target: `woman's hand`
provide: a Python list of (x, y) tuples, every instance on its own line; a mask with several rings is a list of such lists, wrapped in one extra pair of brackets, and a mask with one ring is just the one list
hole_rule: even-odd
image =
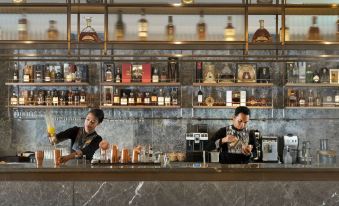
[(251, 152), (253, 148), (253, 145), (243, 145), (242, 148), (242, 153), (247, 156), (251, 155)]

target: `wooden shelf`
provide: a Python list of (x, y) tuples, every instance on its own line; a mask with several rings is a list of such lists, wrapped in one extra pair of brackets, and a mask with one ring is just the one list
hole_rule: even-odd
[(25, 49), (32, 50), (32, 48), (37, 49), (65, 49), (65, 51), (68, 47), (67, 44), (67, 40), (0, 40), (0, 47), (3, 49)]
[(273, 83), (193, 83), (193, 86), (211, 87), (272, 87), (273, 85)]
[(182, 107), (178, 106), (148, 106), (143, 105), (139, 106), (101, 106), (102, 109), (110, 109), (108, 108), (117, 109), (179, 109)]
[[(193, 106), (193, 108), (200, 109), (234, 109), (237, 107), (221, 106)], [(248, 108), (253, 109), (273, 109), (273, 107), (271, 106), (247, 106)]]
[(64, 3), (21, 3), (23, 4), (15, 3), (0, 3), (0, 13), (3, 14), (20, 14), (24, 13), (35, 14), (67, 14), (67, 8), (68, 4)]
[(338, 4), (287, 4), (285, 7), (285, 14), (288, 15), (338, 15), (339, 11), (339, 7)]
[(130, 86), (142, 86), (146, 87), (159, 86), (165, 86), (163, 87), (169, 86), (167, 87), (174, 86), (180, 86), (181, 84), (177, 82), (173, 83), (168, 83), (164, 82), (160, 83), (138, 83), (134, 82), (128, 83), (119, 83), (107, 82), (103, 82), (99, 84), (101, 84), (101, 86), (119, 86), (123, 87)]
[(73, 109), (88, 108), (88, 106), (86, 105), (71, 106), (65, 105), (67, 106), (50, 106), (40, 105), (42, 106), (21, 105), (13, 106), (15, 105), (10, 105), (9, 108), (15, 108), (32, 109)]
[(335, 106), (331, 107), (284, 107), (287, 109), (307, 109), (310, 110), (308, 109), (314, 110), (329, 109), (339, 109), (339, 107), (333, 107)]
[(10, 86), (87, 86), (90, 84), (86, 82), (75, 83), (77, 82), (60, 82), (42, 83), (34, 83), (16, 82), (6, 82), (5, 85)]
[(339, 84), (322, 83), (321, 83), (286, 83), (286, 85), (284, 86), (289, 87), (339, 87)]

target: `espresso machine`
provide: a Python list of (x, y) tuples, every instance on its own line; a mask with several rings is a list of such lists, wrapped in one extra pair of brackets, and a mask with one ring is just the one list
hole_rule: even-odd
[[(186, 160), (189, 162), (203, 162), (203, 151), (206, 151), (206, 149), (208, 141), (208, 126), (205, 124), (199, 124), (197, 125), (191, 125), (191, 126), (186, 134)], [(206, 157), (205, 157), (207, 161), (208, 159), (208, 152), (205, 153)]]
[(258, 130), (250, 130), (250, 136), (254, 137), (256, 141), (256, 148), (257, 154), (254, 158), (253, 156), (253, 161), (256, 162), (262, 162), (262, 139), (261, 132)]
[(279, 153), (279, 157), (282, 163), (285, 163), (284, 158), (284, 156), (285, 158), (288, 152), (291, 157), (292, 157), (292, 163), (297, 163), (298, 149), (298, 145), (299, 141), (298, 140), (298, 136), (292, 134), (288, 134), (281, 137), (279, 138), (278, 147), (279, 147), (278, 151)]
[(262, 142), (261, 146), (262, 154), (262, 162), (278, 162), (278, 138), (275, 136), (262, 136)]

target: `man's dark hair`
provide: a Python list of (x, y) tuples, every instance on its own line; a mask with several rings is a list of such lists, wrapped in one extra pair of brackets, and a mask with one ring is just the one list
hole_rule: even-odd
[(99, 124), (103, 121), (104, 117), (104, 112), (100, 109), (91, 109), (88, 113), (88, 114), (90, 113), (94, 115), (98, 120)]
[(249, 115), (250, 117), (250, 109), (248, 107), (244, 106), (240, 106), (236, 108), (234, 114), (236, 116), (237, 116), (241, 113), (246, 114), (244, 115)]

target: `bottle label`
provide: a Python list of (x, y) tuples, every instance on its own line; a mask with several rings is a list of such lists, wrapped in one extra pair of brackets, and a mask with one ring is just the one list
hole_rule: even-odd
[(159, 81), (159, 76), (155, 75), (153, 75), (152, 78), (152, 82), (158, 83)]
[(23, 78), (24, 83), (25, 82), (29, 82), (30, 80), (30, 76), (28, 75), (24, 75)]
[(20, 97), (19, 100), (19, 105), (25, 105), (25, 98), (24, 97)]
[(158, 97), (158, 104), (159, 106), (163, 106), (164, 104), (164, 97)]
[(166, 97), (165, 100), (165, 105), (170, 105), (171, 103), (171, 98), (170, 97)]
[(58, 97), (53, 97), (53, 99), (52, 100), (54, 105), (57, 105), (58, 103)]
[(18, 24), (18, 31), (27, 31), (27, 24)]
[(52, 79), (48, 76), (45, 77), (45, 82), (50, 82), (51, 80)]
[(203, 101), (203, 96), (202, 95), (198, 95), (198, 103), (202, 103)]
[(120, 97), (118, 96), (114, 96), (113, 101), (114, 104), (120, 104)]
[(150, 98), (145, 98), (144, 101), (145, 104), (150, 104)]
[(122, 98), (121, 101), (121, 105), (127, 105), (127, 98)]
[(18, 101), (16, 97), (12, 97), (11, 100), (11, 105), (17, 105), (18, 103)]

